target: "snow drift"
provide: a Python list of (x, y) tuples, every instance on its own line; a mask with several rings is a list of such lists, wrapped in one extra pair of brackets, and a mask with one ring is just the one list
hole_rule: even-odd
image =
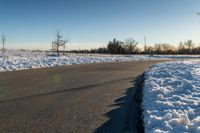
[(46, 67), (50, 67), (67, 65), (82, 64), (91, 63), (110, 62), (125, 61), (140, 60), (144, 60), (159, 59), (161, 58), (150, 57), (147, 55), (133, 55), (129, 56), (125, 55), (111, 55), (91, 54), (75, 54), (71, 53), (64, 56), (57, 57), (55, 56), (49, 56), (44, 52), (21, 51), (12, 50), (9, 50), (3, 55), (0, 51), (0, 71), (10, 71), (17, 70), (30, 69)]
[(200, 61), (179, 61), (173, 62), (161, 63), (153, 66), (153, 67), (146, 71), (145, 76), (145, 82), (143, 92), (143, 99), (142, 106), (144, 110), (143, 113), (143, 118), (145, 130), (146, 133), (180, 133), (184, 132), (195, 133), (200, 133)]

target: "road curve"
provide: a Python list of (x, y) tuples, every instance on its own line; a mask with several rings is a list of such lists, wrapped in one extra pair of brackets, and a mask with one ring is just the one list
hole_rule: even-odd
[(0, 73), (0, 132), (3, 133), (76, 133), (88, 133), (92, 132), (101, 133), (120, 133), (129, 130), (127, 126), (129, 122), (130, 106), (134, 91), (134, 85), (137, 78), (141, 76), (144, 71), (153, 64), (162, 61), (133, 61), (129, 62), (105, 63), (57, 67), (51, 68), (45, 68), (30, 70), (26, 70)]

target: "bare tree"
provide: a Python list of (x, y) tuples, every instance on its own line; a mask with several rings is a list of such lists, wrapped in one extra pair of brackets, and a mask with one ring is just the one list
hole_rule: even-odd
[(161, 54), (163, 50), (162, 47), (162, 43), (158, 43), (154, 45), (154, 52), (157, 54)]
[(65, 48), (65, 44), (70, 40), (68, 39), (69, 40), (64, 40), (62, 39), (63, 37), (60, 32), (60, 30), (56, 30), (56, 37), (55, 41), (52, 42), (52, 50), (57, 52), (57, 53), (59, 57), (60, 53), (59, 47), (63, 47), (63, 53), (64, 55)]
[(183, 42), (181, 41), (179, 44), (178, 48), (178, 52), (179, 54), (183, 54), (185, 51), (185, 46)]
[(185, 41), (184, 44), (186, 46), (188, 53), (191, 53), (193, 48), (195, 47), (195, 43), (191, 40), (187, 40), (189, 41)]
[(146, 53), (149, 54), (153, 54), (154, 50), (155, 49), (151, 46), (147, 46), (146, 49)]
[(163, 43), (162, 45), (163, 53), (165, 54), (169, 54), (173, 52), (175, 48), (171, 45), (167, 43)]
[(132, 38), (129, 38), (125, 40), (125, 43), (128, 54), (132, 54), (132, 53), (137, 51), (137, 48), (138, 42)]
[(3, 55), (5, 52), (5, 45), (6, 39), (4, 34), (2, 34), (1, 41), (3, 46), (2, 49)]

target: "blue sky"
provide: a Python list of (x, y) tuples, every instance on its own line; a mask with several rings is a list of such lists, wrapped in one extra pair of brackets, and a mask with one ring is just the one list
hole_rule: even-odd
[(34, 49), (38, 48), (43, 49), (50, 49), (51, 43), (54, 39), (55, 31), (56, 26), (61, 31), (65, 37), (70, 39), (68, 46), (69, 49), (73, 49), (94, 48), (100, 46), (106, 46), (107, 42), (115, 38), (123, 40), (129, 37), (132, 37), (139, 41), (141, 46), (143, 45), (143, 38), (146, 36), (148, 44), (152, 44), (162, 42), (171, 43), (175, 45), (180, 41), (183, 41), (189, 39), (193, 39), (195, 42), (200, 43), (200, 16), (197, 16), (196, 12), (200, 10), (200, 0), (0, 0), (0, 33), (4, 33), (7, 38), (6, 46), (9, 48), (21, 48)]

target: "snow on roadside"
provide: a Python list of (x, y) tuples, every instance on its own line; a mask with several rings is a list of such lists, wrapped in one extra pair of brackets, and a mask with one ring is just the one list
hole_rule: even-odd
[(177, 61), (175, 62), (168, 62), (157, 64), (145, 72), (145, 81), (143, 93), (143, 100), (142, 104), (143, 110), (143, 118), (145, 130), (146, 133), (180, 133), (184, 132), (195, 133), (200, 133), (200, 61)]
[(0, 50), (0, 72), (5, 71), (21, 70), (25, 69), (29, 69), (46, 67), (61, 66), (66, 65), (83, 64), (90, 63), (109, 62), (125, 61), (140, 60), (146, 60), (159, 59), (161, 58), (150, 57), (146, 55), (133, 55), (129, 56), (125, 55), (110, 55), (90, 54), (69, 54), (66, 56), (54, 57), (46, 56), (46, 53), (44, 52), (21, 51), (12, 50), (7, 50), (3, 59), (3, 55)]
[(181, 56), (171, 55), (156, 55), (152, 56), (146, 55), (119, 55), (99, 54), (77, 54), (71, 53), (66, 56), (54, 57), (47, 56), (45, 52), (36, 52), (25, 50), (26, 51), (20, 50), (6, 50), (6, 52), (3, 56), (1, 49), (0, 51), (0, 72), (5, 71), (21, 70), (26, 69), (30, 69), (48, 67), (61, 66), (66, 65), (83, 64), (90, 63), (111, 62), (127, 61), (138, 60), (156, 60), (174, 58), (183, 58), (181, 57), (188, 58), (200, 58), (199, 56), (193, 55), (185, 55)]
[(173, 59), (182, 58), (192, 58), (196, 59), (200, 58), (200, 55), (153, 55), (153, 57), (162, 58), (175, 58)]

